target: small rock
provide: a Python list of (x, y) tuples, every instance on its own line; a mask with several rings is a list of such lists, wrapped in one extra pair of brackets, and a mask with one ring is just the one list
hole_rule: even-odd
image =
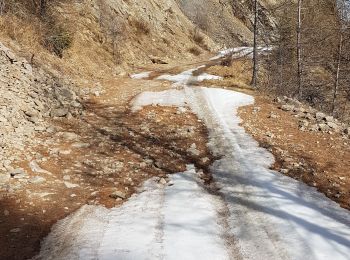
[(319, 130), (323, 132), (326, 132), (330, 130), (330, 128), (327, 124), (323, 123), (321, 123), (317, 126), (319, 126)]
[(269, 113), (268, 118), (275, 119), (279, 118), (279, 116), (272, 112), (270, 112), (270, 115)]
[(11, 177), (18, 177), (16, 176), (20, 177), (19, 176), (23, 177), (27, 175), (27, 173), (23, 170), (25, 169), (19, 168), (18, 168), (14, 170), (10, 173)]
[(319, 131), (319, 126), (316, 124), (312, 125), (309, 129), (309, 130), (314, 132)]
[(46, 180), (45, 178), (38, 176), (34, 177), (29, 180), (30, 183), (35, 184), (40, 184), (45, 182)]
[(116, 191), (114, 192), (108, 196), (114, 199), (119, 199), (117, 198), (122, 199), (126, 199), (126, 194), (124, 192), (120, 191)]
[(337, 132), (340, 131), (340, 125), (339, 127), (336, 123), (332, 122), (327, 122), (327, 125), (335, 131)]
[(289, 169), (282, 169), (279, 171), (283, 174), (288, 174), (289, 173)]
[(163, 185), (167, 184), (167, 181), (163, 178), (162, 177), (159, 181), (159, 183)]
[(77, 184), (75, 184), (65, 181), (64, 184), (67, 188), (71, 189), (72, 188), (76, 188), (80, 186)]
[(252, 112), (254, 113), (258, 113), (261, 109), (260, 107), (254, 107)]
[(84, 143), (76, 142), (78, 143), (73, 143), (72, 146), (74, 148), (86, 148), (90, 147), (90, 144), (88, 143)]
[(327, 122), (334, 122), (335, 121), (334, 117), (330, 116), (326, 116), (325, 119)]
[(15, 229), (11, 229), (10, 232), (13, 233), (17, 233), (21, 231), (21, 229), (19, 228), (13, 228)]
[(186, 112), (187, 112), (187, 108), (183, 107), (178, 107), (177, 112), (177, 114), (182, 114)]
[(60, 155), (67, 155), (71, 154), (71, 150), (59, 150), (58, 153)]
[(59, 108), (51, 110), (51, 114), (50, 112), (51, 117), (62, 117), (66, 116), (69, 112), (70, 111), (66, 108)]
[(287, 105), (282, 105), (281, 109), (284, 111), (293, 111), (294, 110), (294, 106), (292, 105), (285, 104)]
[(325, 119), (326, 117), (326, 115), (325, 114), (321, 112), (317, 112), (315, 116), (316, 116), (316, 120), (319, 121), (321, 121)]
[(28, 117), (28, 121), (34, 124), (37, 124), (39, 122), (39, 118), (36, 116), (30, 116), (32, 117)]
[(210, 161), (211, 160), (207, 157), (205, 157), (201, 159), (202, 163), (204, 163), (204, 164)]
[(76, 140), (80, 138), (80, 136), (72, 132), (58, 132), (60, 133), (56, 134), (64, 139), (69, 140), (67, 141), (72, 141)]
[(147, 167), (147, 163), (145, 162), (141, 162), (139, 166), (141, 167), (139, 168), (146, 168)]
[(160, 161), (156, 161), (154, 164), (157, 168), (161, 169), (163, 166), (163, 165)]
[(192, 155), (199, 156), (200, 154), (200, 152), (197, 148), (196, 144), (194, 142), (188, 150), (187, 148), (187, 152), (191, 153)]
[(9, 216), (9, 214), (10, 214), (8, 210), (4, 210), (4, 216)]
[(273, 133), (269, 132), (265, 134), (267, 135), (266, 136), (270, 138), (274, 138), (275, 136)]
[(52, 126), (51, 126), (47, 128), (46, 131), (48, 133), (52, 134), (56, 132), (56, 128)]

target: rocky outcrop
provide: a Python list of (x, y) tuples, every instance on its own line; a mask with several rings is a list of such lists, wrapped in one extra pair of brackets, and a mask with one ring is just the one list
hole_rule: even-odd
[(19, 57), (1, 43), (0, 44), (0, 162), (0, 171), (12, 171), (11, 164), (19, 153), (25, 150), (26, 146), (40, 141), (32, 137), (37, 133), (53, 131), (49, 120), (53, 117), (67, 117), (78, 116), (81, 110), (81, 106), (77, 94), (72, 90), (72, 86), (64, 85), (57, 80), (40, 69), (34, 68), (24, 59)]
[(279, 103), (279, 108), (285, 111), (293, 113), (299, 120), (299, 129), (302, 131), (318, 131), (328, 133), (330, 134), (335, 133), (339, 133), (343, 134), (348, 137), (350, 136), (350, 126), (346, 124), (341, 122), (332, 116), (328, 115), (313, 108), (309, 106), (303, 104), (297, 100), (287, 97), (278, 97), (275, 101)]

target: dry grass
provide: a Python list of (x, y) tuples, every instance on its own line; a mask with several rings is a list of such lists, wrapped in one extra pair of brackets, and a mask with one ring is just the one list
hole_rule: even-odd
[(223, 80), (219, 81), (213, 81), (211, 80), (203, 82), (208, 85), (217, 84), (224, 87), (231, 88), (247, 89), (251, 89), (250, 83), (251, 79), (251, 69), (252, 65), (250, 60), (245, 60), (241, 59), (243, 60), (238, 60), (232, 61), (231, 66), (223, 66), (219, 65), (213, 66), (207, 69), (207, 73), (223, 77)]
[(133, 19), (132, 21), (131, 19), (130, 25), (135, 29), (137, 34), (140, 35), (149, 35), (151, 31), (151, 29), (149, 23), (141, 19)]
[(36, 29), (40, 27), (38, 19), (34, 19), (29, 23), (25, 21), (18, 19), (15, 15), (8, 14), (0, 17), (0, 34), (2, 39), (7, 38), (11, 40), (19, 43), (34, 52), (32, 53), (42, 51), (43, 47), (39, 44), (42, 38), (42, 32)]

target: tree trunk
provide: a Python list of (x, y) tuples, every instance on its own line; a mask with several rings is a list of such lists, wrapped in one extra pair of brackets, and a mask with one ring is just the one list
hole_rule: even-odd
[(39, 10), (41, 18), (42, 17), (44, 17), (46, 13), (47, 4), (47, 0), (40, 0), (40, 10)]
[(5, 0), (0, 0), (0, 16), (2, 16), (4, 11), (5, 5)]
[(347, 13), (346, 9), (347, 7), (345, 1), (346, 0), (342, 0), (341, 5), (338, 9), (337, 13), (340, 17), (339, 22), (340, 22), (339, 27), (340, 25), (338, 51), (337, 64), (336, 75), (335, 80), (333, 93), (332, 108), (332, 113), (334, 117), (335, 115), (336, 101), (338, 94), (339, 84), (340, 72), (342, 64), (342, 60), (344, 41), (344, 24), (346, 17)]
[(337, 63), (336, 77), (334, 87), (333, 96), (332, 107), (332, 111), (333, 117), (335, 114), (335, 105), (338, 93), (339, 83), (339, 79), (341, 64), (342, 55), (343, 45), (343, 33), (341, 30), (339, 40), (338, 54)]
[(298, 95), (300, 99), (302, 96), (302, 54), (301, 37), (302, 19), (301, 15), (302, 9), (302, 0), (298, 0), (298, 15), (297, 34), (297, 52), (298, 74)]
[(258, 0), (255, 0), (254, 3), (254, 36), (253, 55), (253, 68), (252, 83), (251, 83), (254, 88), (257, 88), (257, 84), (258, 68), (258, 48), (257, 44), (258, 30)]

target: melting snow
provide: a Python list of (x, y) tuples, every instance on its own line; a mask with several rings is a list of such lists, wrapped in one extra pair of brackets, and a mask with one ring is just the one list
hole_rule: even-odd
[[(237, 109), (241, 106), (250, 104), (254, 101), (252, 97), (241, 93), (222, 89), (196, 88), (185, 87), (182, 92), (177, 92), (178, 98), (182, 102), (177, 102), (175, 97), (159, 102), (158, 93), (143, 93), (135, 101), (135, 107), (141, 104), (178, 105), (184, 103), (189, 105), (194, 112), (205, 122), (209, 130), (210, 138), (209, 145), (214, 154), (224, 156), (221, 160), (216, 161), (212, 168), (212, 173), (230, 210), (229, 224), (240, 249), (243, 259), (348, 259), (350, 252), (350, 220), (348, 211), (344, 209), (314, 189), (290, 178), (269, 170), (269, 166), (274, 162), (273, 156), (266, 150), (259, 147), (257, 142), (239, 126), (240, 120), (236, 114)], [(161, 96), (167, 96), (166, 92), (161, 92)]]
[[(228, 226), (225, 231), (234, 237), (239, 252), (238, 259), (306, 259), (310, 260), (329, 259), (349, 259), (350, 251), (350, 223), (349, 212), (314, 189), (269, 169), (274, 160), (273, 156), (243, 130), (236, 110), (241, 106), (252, 104), (254, 100), (252, 96), (228, 90), (199, 87), (184, 87), (180, 90), (173, 89), (161, 92), (143, 92), (133, 101), (133, 110), (137, 110), (146, 105), (187, 106), (205, 123), (209, 131), (211, 152), (222, 158), (212, 165), (212, 171), (216, 184), (220, 190), (222, 201), (228, 208), (227, 216), (220, 216), (218, 201), (201, 186), (192, 167), (188, 171), (170, 176), (173, 186), (162, 186), (151, 180), (144, 185), (144, 192), (134, 196), (121, 207), (109, 210), (95, 206), (85, 206), (76, 213), (55, 225), (52, 232), (44, 241), (39, 259), (204, 259), (227, 259), (233, 256), (227, 252), (232, 250), (223, 239), (223, 227), (219, 225), (219, 218), (227, 217)], [(162, 77), (185, 86), (192, 75), (193, 69), (177, 75)]]
[[(253, 53), (253, 47), (235, 47), (237, 48), (233, 48), (220, 51), (217, 56), (214, 57), (209, 60), (214, 60), (222, 58), (229, 55), (232, 55), (233, 58), (237, 58), (241, 57), (246, 56), (252, 57)], [(260, 53), (262, 53), (270, 51), (274, 48), (271, 47), (258, 47), (259, 54)]]
[(149, 77), (152, 72), (141, 72), (143, 73), (134, 74), (130, 76), (132, 79), (144, 79), (149, 78)]
[(201, 259), (205, 260), (220, 259), (229, 259), (225, 246), (225, 242), (221, 236), (221, 228), (217, 221), (218, 216), (213, 197), (203, 189), (193, 166), (189, 166), (187, 172), (171, 175), (170, 178), (171, 186), (158, 184), (154, 179), (146, 182), (141, 193), (132, 197), (119, 208), (114, 208), (110, 210), (96, 206), (84, 206), (74, 214), (59, 222), (54, 226), (53, 230), (43, 243), (40, 255), (36, 259), (58, 260), (65, 259), (73, 260), (77, 259), (86, 260), (99, 259), (103, 260), (128, 259)]
[(176, 75), (165, 74), (158, 77), (157, 79), (160, 80), (165, 80), (169, 81), (174, 82), (176, 86), (181, 85), (186, 85), (190, 83), (197, 82), (201, 82), (205, 80), (222, 80), (223, 78), (219, 76), (207, 74), (207, 73), (200, 74), (199, 76), (194, 76), (193, 73), (194, 72), (203, 67), (204, 66), (202, 66), (195, 69), (188, 70)]

